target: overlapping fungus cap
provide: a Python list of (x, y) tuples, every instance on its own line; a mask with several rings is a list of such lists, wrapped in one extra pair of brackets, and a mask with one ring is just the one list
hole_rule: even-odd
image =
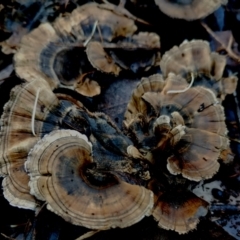
[[(136, 94), (138, 87), (134, 91), (129, 103), (128, 108), (125, 114), (125, 124), (131, 136), (131, 126), (134, 122), (134, 118), (137, 114), (146, 113), (145, 119), (149, 118), (151, 121), (145, 120), (148, 128), (152, 128), (154, 133), (160, 136), (159, 141), (156, 145), (156, 148), (161, 147), (161, 150), (172, 154), (167, 161), (167, 167), (171, 174), (181, 174), (186, 178), (196, 181), (203, 179), (210, 178), (218, 171), (220, 165), (217, 160), (225, 157), (221, 154), (229, 148), (229, 142), (226, 136), (227, 130), (225, 123), (225, 119), (223, 107), (219, 104), (214, 93), (210, 90), (200, 86), (188, 88), (189, 84), (181, 76), (170, 73), (165, 83), (158, 82), (159, 85), (154, 88), (163, 89), (158, 92), (144, 88), (140, 96), (142, 100), (140, 101)], [(144, 142), (140, 129), (135, 135), (140, 134), (139, 138)], [(152, 114), (151, 109), (156, 113)], [(144, 123), (140, 127), (144, 128)], [(145, 104), (141, 105), (141, 101)], [(133, 100), (136, 99), (137, 103)]]
[(187, 190), (183, 190), (175, 189), (175, 191), (169, 190), (163, 193), (155, 195), (155, 201), (153, 213), (154, 218), (158, 221), (158, 225), (163, 228), (169, 230), (174, 230), (180, 234), (184, 234), (196, 228), (199, 221), (199, 218), (206, 215), (208, 211), (208, 203)]
[[(141, 97), (147, 92), (151, 92), (152, 94), (156, 94), (162, 91), (163, 88), (165, 84), (162, 75), (158, 74), (154, 74), (156, 75), (152, 75), (147, 78), (142, 78), (141, 81), (136, 87), (133, 91), (132, 95), (129, 101), (127, 106), (127, 110), (125, 111), (123, 124), (126, 129), (128, 129), (132, 123), (133, 122), (139, 117), (139, 115), (147, 116), (148, 112), (148, 107), (145, 100)], [(156, 105), (158, 101), (156, 97), (156, 104), (152, 105)]]
[(219, 8), (222, 5), (226, 4), (228, 0), (155, 0), (155, 2), (163, 13), (173, 18), (177, 18), (189, 20), (194, 20), (198, 19), (203, 18), (209, 15)]
[(70, 127), (62, 122), (68, 112), (83, 108), (81, 103), (66, 96), (61, 95), (58, 99), (51, 89), (47, 82), (41, 79), (37, 79), (15, 87), (11, 92), (9, 101), (5, 104), (3, 113), (1, 119), (1, 130), (0, 135), (1, 139), (0, 144), (0, 173), (4, 178), (2, 183), (4, 196), (9, 201), (11, 205), (22, 208), (35, 209), (36, 205), (36, 200), (29, 192), (28, 182), (29, 178), (24, 169), (24, 163), (30, 150), (41, 137), (55, 129)]
[(146, 71), (152, 66), (157, 66), (160, 61), (160, 40), (159, 36), (155, 33), (144, 32), (140, 32), (117, 42), (117, 44), (110, 51), (110, 55), (119, 66), (124, 69), (130, 70), (136, 72), (142, 69)]
[(114, 75), (118, 75), (121, 70), (121, 69), (114, 61), (105, 51), (101, 43), (96, 41), (91, 41), (87, 46), (86, 51), (88, 58), (88, 59), (92, 65), (94, 67), (99, 70), (103, 72), (109, 73), (113, 73)]
[(54, 113), (57, 115), (52, 114), (52, 118), (47, 119), (50, 113), (59, 103), (58, 99), (56, 97), (52, 92), (47, 82), (43, 80), (35, 80), (31, 82), (16, 86), (11, 92), (10, 99), (4, 107), (4, 111), (1, 118), (1, 130), (0, 135), (1, 139), (0, 144), (0, 170), (1, 174), (4, 178), (2, 183), (3, 187), (3, 194), (10, 204), (21, 208), (34, 209), (36, 205), (34, 197), (29, 194), (29, 189), (28, 184), (29, 178), (24, 169), (24, 163), (27, 157), (29, 151), (40, 138), (44, 134), (49, 132), (56, 128), (59, 120), (60, 114)]
[[(188, 88), (189, 86), (186, 82), (181, 76), (177, 75), (171, 73), (166, 80), (165, 86), (163, 90), (159, 95), (158, 104), (153, 107), (160, 110), (160, 116), (162, 111), (166, 114), (171, 114), (171, 118), (175, 118), (171, 113), (178, 112), (182, 116), (185, 126), (189, 127), (203, 130), (217, 134), (224, 137), (227, 133), (227, 128), (225, 122), (225, 117), (224, 110), (222, 106), (218, 101), (216, 97), (213, 92), (209, 89), (204, 87), (199, 86)], [(148, 93), (146, 93), (145, 100), (148, 94)], [(152, 105), (155, 104), (151, 102)]]
[(223, 56), (215, 52), (211, 52), (211, 50), (208, 42), (200, 40), (193, 40), (191, 41), (184, 41), (179, 47), (175, 46), (164, 54), (161, 60), (160, 65), (163, 74), (165, 78), (171, 73), (178, 74), (190, 81), (191, 77), (190, 78), (191, 73), (195, 77), (193, 85), (201, 85), (211, 89), (219, 98), (224, 99), (226, 94), (231, 94), (236, 90), (237, 82), (237, 77), (232, 75), (223, 77), (223, 73), (226, 65), (226, 58)]
[(130, 70), (136, 72), (140, 69), (148, 70), (152, 66), (158, 65), (160, 61), (160, 39), (158, 35), (154, 33), (145, 32), (141, 32), (128, 37), (127, 37), (122, 40), (120, 40), (116, 43), (112, 43), (92, 41), (88, 43), (86, 50), (87, 56), (89, 60), (93, 67), (103, 72), (112, 73), (117, 76), (122, 69)]
[[(15, 68), (18, 76), (28, 81), (38, 78), (46, 79), (53, 89), (59, 86), (67, 86), (75, 89), (79, 87), (79, 81), (83, 66), (84, 49), (87, 44), (92, 38), (96, 40), (112, 41), (115, 37), (125, 37), (133, 34), (137, 28), (133, 20), (127, 17), (122, 13), (114, 12), (113, 9), (104, 8), (105, 4), (101, 5), (92, 3), (77, 8), (68, 17), (59, 17), (53, 24), (47, 23), (42, 24), (27, 35), (23, 37), (19, 50), (15, 55)], [(92, 92), (99, 92), (97, 81), (95, 85), (96, 90)]]
[(127, 157), (127, 147), (133, 143), (119, 131), (107, 118), (104, 114), (86, 112), (81, 103), (66, 95), (58, 95), (58, 97), (54, 94), (46, 81), (39, 79), (17, 86), (12, 90), (9, 102), (5, 105), (3, 114), (1, 120), (1, 130), (0, 135), (1, 139), (0, 146), (0, 172), (3, 177), (3, 191), (5, 198), (9, 201), (11, 205), (29, 209), (35, 209), (36, 205), (36, 200), (29, 192), (28, 182), (29, 178), (24, 169), (24, 163), (31, 148), (35, 145), (38, 140), (55, 129), (64, 128), (72, 128), (84, 132), (92, 132), (101, 143), (111, 151), (115, 151)]
[(31, 194), (35, 195), (39, 200), (46, 201), (48, 209), (54, 212), (73, 224), (84, 226), (93, 229), (105, 229), (117, 227), (123, 228), (131, 225), (139, 221), (146, 215), (150, 215), (153, 207), (153, 193), (149, 190), (137, 185), (131, 185), (121, 181), (111, 173), (103, 173), (92, 167), (93, 159), (91, 145), (87, 140), (86, 136), (72, 130), (57, 130), (47, 135), (36, 144), (29, 154), (28, 159), (25, 165), (27, 171), (30, 176), (30, 182)]
[[(132, 15), (125, 9), (119, 6), (114, 5), (109, 3), (107, 4), (103, 4), (89, 3), (73, 11), (71, 15), (71, 21), (74, 21), (73, 25), (77, 26), (80, 23), (81, 28), (85, 37), (89, 37), (92, 33), (93, 27), (96, 22), (97, 21), (101, 34), (97, 29), (94, 33), (94, 39), (101, 40), (101, 36), (105, 41), (111, 42), (114, 39), (118, 37), (124, 37), (131, 36), (137, 29), (135, 22), (136, 18)], [(60, 24), (55, 24), (55, 26), (59, 31), (61, 28), (61, 22), (57, 22)]]
[[(222, 158), (222, 153), (229, 148), (229, 142), (226, 136), (227, 130), (225, 123), (224, 111), (222, 106), (218, 102), (214, 94), (211, 90), (199, 86), (190, 88), (185, 91), (181, 91), (184, 84), (184, 79), (173, 74), (169, 74), (169, 76), (166, 80), (166, 84), (163, 90), (159, 96), (159, 104), (158, 104), (160, 116), (167, 115), (171, 120), (171, 126), (173, 129), (172, 154), (174, 155), (168, 158), (167, 169), (173, 174), (177, 174), (181, 173), (185, 178), (196, 181), (203, 179), (211, 178), (218, 170), (220, 165), (217, 160)], [(180, 139), (174, 139), (174, 128), (177, 135), (181, 132)]]

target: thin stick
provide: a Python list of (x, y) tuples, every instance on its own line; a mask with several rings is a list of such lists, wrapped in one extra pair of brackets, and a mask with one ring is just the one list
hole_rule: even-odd
[(240, 122), (240, 112), (239, 105), (240, 107), (239, 102), (237, 96), (237, 92), (235, 91), (234, 90), (233, 94), (236, 105), (236, 109), (237, 107), (236, 112), (237, 110), (238, 123), (240, 123), (239, 120)]
[(90, 35), (83, 44), (84, 47), (86, 47), (89, 42), (92, 38), (96, 30), (98, 24), (98, 20), (96, 21), (95, 21), (92, 31)]
[(120, 0), (118, 6), (123, 7), (125, 6), (126, 2), (126, 0)]
[(34, 128), (35, 117), (37, 105), (38, 97), (39, 99), (39, 94), (41, 89), (38, 89), (37, 91), (35, 100), (32, 114), (31, 125), (32, 133), (35, 137), (36, 135)]
[(97, 27), (99, 34), (102, 45), (104, 44), (102, 35), (101, 30), (99, 26), (99, 24), (97, 24)]
[(201, 24), (205, 29), (217, 42), (221, 44), (221, 48), (222, 46), (226, 51), (229, 57), (230, 57), (234, 60), (238, 62), (240, 62), (240, 56), (239, 56), (233, 52), (231, 48), (230, 47), (232, 46), (226, 46), (224, 42), (204, 23), (202, 21)]
[(7, 239), (11, 240), (15, 240), (15, 239), (8, 236), (3, 233), (0, 234)]
[(151, 24), (147, 22), (142, 19), (138, 18), (130, 13), (131, 12), (126, 11), (125, 8), (122, 7), (122, 4), (124, 4), (125, 0), (120, 0), (120, 4), (117, 6), (111, 3), (106, 0), (102, 0), (103, 3), (105, 3), (105, 6), (104, 4), (99, 6), (99, 8), (106, 9), (111, 11), (118, 15), (120, 15), (124, 16), (133, 20), (141, 23), (147, 25), (151, 25)]
[(88, 238), (96, 234), (101, 231), (103, 230), (92, 230), (94, 231), (90, 231), (84, 234), (78, 238), (74, 240), (83, 240)]
[(182, 90), (171, 90), (167, 91), (167, 94), (180, 93), (186, 92), (186, 91), (192, 87), (194, 80), (194, 76), (192, 72), (191, 74), (191, 78), (192, 78), (190, 83), (188, 87)]

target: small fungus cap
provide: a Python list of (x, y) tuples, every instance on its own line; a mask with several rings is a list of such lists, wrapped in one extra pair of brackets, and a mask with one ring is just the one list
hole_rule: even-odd
[[(5, 104), (3, 113), (1, 117), (1, 130), (0, 135), (1, 139), (0, 144), (0, 173), (4, 177), (2, 185), (5, 198), (9, 201), (11, 205), (21, 208), (31, 209), (35, 209), (36, 205), (36, 201), (34, 197), (30, 195), (28, 184), (29, 178), (24, 169), (24, 163), (30, 150), (46, 131), (50, 131), (55, 128), (57, 124), (54, 124), (54, 121), (47, 121), (46, 119), (52, 109), (57, 106), (59, 102), (56, 96), (52, 92), (47, 82), (43, 80), (36, 80), (15, 87), (11, 92), (9, 101)], [(46, 123), (45, 127), (42, 126)], [(59, 115), (57, 119), (59, 121)]]
[[(165, 78), (170, 73), (180, 74), (184, 77), (186, 77), (187, 73), (194, 72), (200, 73), (204, 73), (207, 75), (213, 74), (217, 81), (221, 78), (226, 64), (226, 58), (216, 53), (212, 56), (211, 50), (208, 42), (201, 40), (195, 40), (189, 41), (185, 40), (180, 46), (175, 46), (165, 53), (162, 58), (160, 64), (161, 69)], [(216, 62), (218, 63), (218, 67), (215, 69)], [(216, 74), (215, 71), (219, 71)]]
[(153, 94), (148, 98), (152, 99), (148, 101), (152, 101), (154, 106), (157, 105), (158, 100), (157, 95), (155, 98), (155, 94), (161, 92), (165, 84), (162, 75), (158, 74), (153, 74), (155, 75), (152, 75), (147, 78), (142, 78), (141, 81), (136, 87), (133, 91), (132, 95), (129, 101), (127, 106), (127, 110), (125, 111), (123, 124), (125, 128), (129, 128), (131, 124), (139, 114), (139, 113), (143, 115), (147, 115), (147, 107), (146, 100), (142, 98), (146, 92), (150, 92)]
[(91, 144), (84, 135), (72, 130), (56, 130), (47, 135), (36, 144), (29, 154), (28, 159), (25, 165), (27, 171), (30, 176), (30, 182), (31, 194), (35, 195), (39, 200), (46, 201), (48, 209), (63, 217), (67, 221), (79, 225), (93, 229), (105, 229), (117, 227), (123, 228), (131, 225), (139, 221), (146, 215), (150, 215), (153, 207), (153, 193), (143, 187), (126, 183), (121, 181), (111, 173), (102, 173), (91, 167), (93, 163)]
[(97, 81), (93, 80), (91, 77), (91, 71), (90, 73), (86, 73), (81, 75), (78, 80), (77, 78), (76, 80), (77, 80), (74, 85), (75, 91), (83, 95), (84, 96), (92, 97), (100, 94), (101, 93), (101, 89), (100, 86)]
[(205, 216), (208, 211), (208, 203), (198, 197), (192, 193), (188, 191), (180, 191), (182, 190), (172, 193), (166, 192), (162, 194), (156, 198), (155, 203), (153, 214), (154, 218), (158, 221), (158, 225), (163, 228), (167, 230), (173, 230), (181, 234), (185, 234), (191, 230), (195, 229), (199, 221), (199, 217)]
[(163, 13), (173, 18), (185, 19), (188, 20), (194, 20), (198, 19), (203, 18), (209, 15), (219, 8), (222, 5), (227, 3), (227, 0), (155, 0), (155, 2)]
[(220, 135), (212, 133), (202, 130), (189, 128), (185, 128), (185, 133), (174, 147), (174, 155), (168, 158), (167, 162), (167, 167), (170, 173), (175, 175), (180, 173), (186, 178), (190, 180), (196, 181), (200, 181), (203, 179), (207, 179), (212, 178), (214, 174), (216, 174), (219, 169), (220, 165), (217, 160), (220, 158), (221, 153), (223, 149), (227, 149), (228, 145), (228, 141), (226, 137), (221, 137)]
[(236, 76), (231, 75), (223, 77), (224, 70), (226, 66), (226, 57), (219, 54), (215, 52), (211, 52), (210, 46), (208, 42), (200, 40), (194, 40), (190, 41), (185, 41), (179, 46), (175, 46), (164, 54), (161, 60), (160, 65), (164, 78), (167, 78), (170, 73), (173, 73), (181, 76), (187, 80), (189, 80), (191, 74), (194, 78), (193, 86), (200, 85), (211, 89), (216, 95), (219, 99), (223, 100), (226, 94), (232, 93), (236, 90), (237, 80)]
[(160, 40), (159, 36), (155, 33), (149, 32), (140, 32), (117, 42), (117, 44), (110, 50), (110, 54), (115, 62), (124, 69), (128, 69), (134, 72), (138, 72), (140, 70), (144, 70), (146, 71), (153, 66), (158, 66), (160, 61)]
[(87, 46), (86, 51), (88, 58), (88, 59), (94, 68), (103, 72), (110, 73), (115, 74), (113, 75), (118, 75), (121, 70), (120, 68), (114, 61), (105, 51), (101, 43), (96, 41), (91, 41)]

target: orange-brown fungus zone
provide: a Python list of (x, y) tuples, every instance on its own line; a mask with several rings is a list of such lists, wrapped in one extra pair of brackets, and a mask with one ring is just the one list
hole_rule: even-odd
[(195, 229), (199, 221), (199, 217), (207, 215), (208, 208), (208, 203), (205, 201), (199, 198), (190, 191), (182, 191), (177, 190), (175, 191), (163, 193), (156, 197), (154, 210), (153, 213), (154, 218), (158, 221), (158, 225), (164, 229), (177, 231), (180, 234), (185, 234), (191, 230)]

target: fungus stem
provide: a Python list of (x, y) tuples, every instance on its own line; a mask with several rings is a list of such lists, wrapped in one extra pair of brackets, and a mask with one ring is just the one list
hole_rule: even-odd
[(35, 117), (36, 111), (37, 103), (39, 96), (39, 92), (40, 94), (41, 89), (38, 89), (37, 91), (35, 100), (32, 113), (31, 125), (32, 133), (35, 137), (36, 135), (34, 128)]
[(92, 38), (96, 30), (98, 24), (98, 20), (96, 21), (94, 22), (96, 23), (94, 23), (92, 31), (90, 35), (83, 44), (84, 47), (86, 47), (89, 42)]
[(167, 94), (180, 93), (186, 92), (188, 90), (192, 87), (194, 80), (194, 76), (192, 72), (191, 74), (191, 78), (192, 78), (190, 83), (188, 87), (182, 90), (171, 90), (167, 91)]

